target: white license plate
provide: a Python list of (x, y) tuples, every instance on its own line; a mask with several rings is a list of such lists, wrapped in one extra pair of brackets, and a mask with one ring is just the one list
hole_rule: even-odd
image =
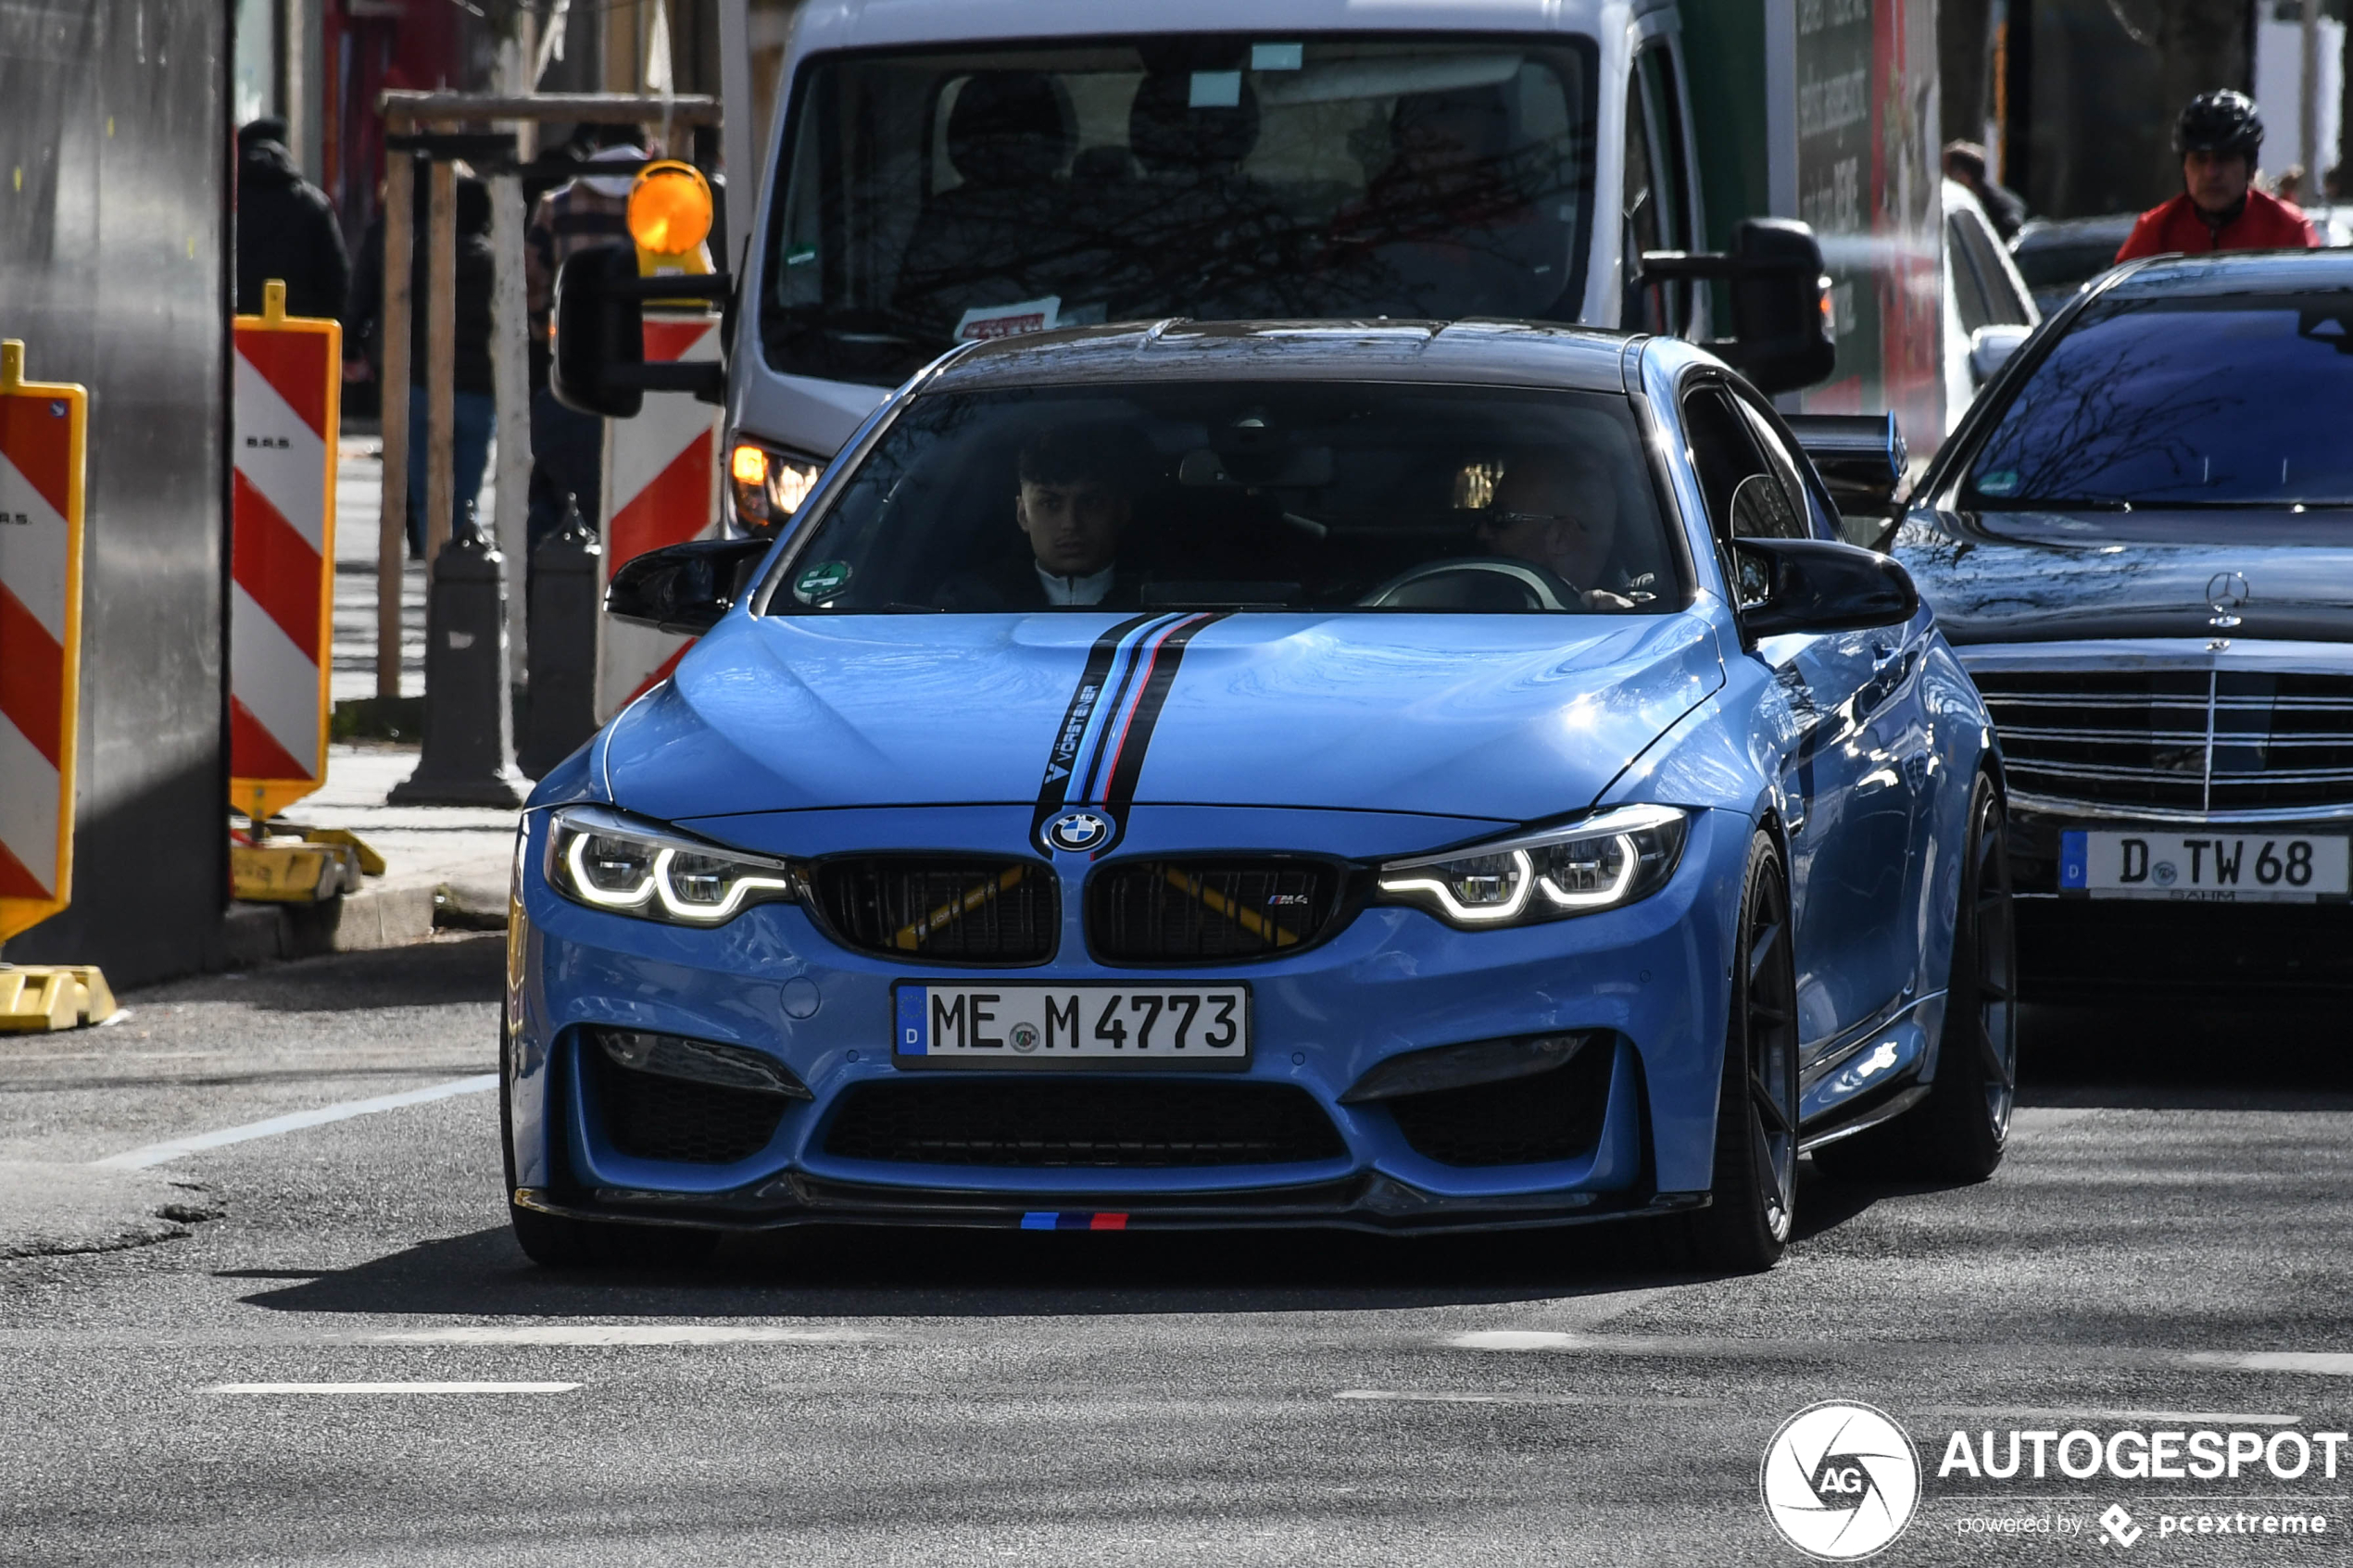
[(2347, 837), (2275, 833), (2225, 833), (2193, 829), (2137, 832), (2069, 831), (2062, 834), (2059, 885), (2063, 891), (2079, 891), (2095, 898), (2136, 898), (2193, 902), (2308, 902), (2346, 897), (2348, 891), (2348, 842)]
[(1249, 990), (1246, 985), (1054, 985), (1014, 984), (950, 985), (902, 982), (894, 986), (894, 1062), (902, 1067), (975, 1067), (1023, 1068), (1132, 1066), (1164, 1068), (1239, 1069), (1247, 1066), (1251, 1053)]

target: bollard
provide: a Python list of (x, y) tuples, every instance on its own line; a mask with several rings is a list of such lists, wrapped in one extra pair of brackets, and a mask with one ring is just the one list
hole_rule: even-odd
[(504, 559), (485, 535), (470, 503), (460, 527), (431, 564), (427, 612), (426, 687), (422, 753), (418, 770), (387, 797), (391, 805), (519, 807), (524, 783), (512, 761), (512, 711), (509, 686)]
[(563, 526), (534, 548), (529, 573), (527, 655), (530, 694), (526, 736), (519, 761), (525, 775), (540, 779), (596, 733), (595, 697), (602, 551), (596, 533), (580, 513), (575, 494), (568, 496)]

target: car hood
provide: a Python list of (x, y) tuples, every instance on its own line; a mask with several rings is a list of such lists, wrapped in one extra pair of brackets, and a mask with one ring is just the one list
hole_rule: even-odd
[[(602, 781), (616, 805), (666, 820), (793, 809), (1059, 801), (1071, 784), (1049, 780), (1060, 736), (1085, 734), (1079, 771), (1094, 755), (1088, 707), (1104, 709), (1105, 757), (1132, 755), (1123, 796), (1070, 794), (1069, 798), (1412, 812), (1521, 822), (1584, 808), (1665, 729), (1724, 683), (1714, 631), (1697, 615), (1629, 618), (1271, 614), (1145, 618), (1066, 613), (983, 616), (731, 617), (681, 660), (673, 678), (616, 719), (601, 739)], [(1073, 699), (1089, 681), (1103, 695), (1089, 705)]]
[[(2204, 510), (2121, 514), (2046, 512), (1916, 513), (1901, 532), (1894, 551), (1933, 608), (1946, 637), (1955, 644), (2190, 636), (2353, 642), (2353, 514)], [(2224, 613), (2240, 618), (2235, 627), (2214, 624)]]

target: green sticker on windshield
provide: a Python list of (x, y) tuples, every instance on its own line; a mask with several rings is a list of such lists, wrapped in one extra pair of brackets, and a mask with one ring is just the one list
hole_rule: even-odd
[(803, 245), (791, 249), (786, 253), (786, 261), (787, 267), (795, 267), (806, 265), (815, 261), (817, 257), (817, 250), (813, 245)]
[(1999, 495), (2011, 494), (2017, 488), (2019, 477), (2016, 470), (1989, 470), (1979, 477), (1976, 487), (1982, 494)]
[(814, 603), (838, 593), (851, 577), (851, 567), (848, 562), (834, 560), (817, 563), (802, 571), (796, 580), (796, 596), (804, 603)]

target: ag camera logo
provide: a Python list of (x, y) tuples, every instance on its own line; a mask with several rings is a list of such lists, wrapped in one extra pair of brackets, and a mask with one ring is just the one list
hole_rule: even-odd
[(1906, 1434), (1888, 1416), (1871, 1406), (1828, 1400), (1802, 1411), (1784, 1423), (1768, 1445), (1760, 1474), (1760, 1490), (1766, 1512), (1780, 1535), (1799, 1550), (1822, 1561), (1843, 1562), (1867, 1558), (1891, 1544), (1908, 1524), (1918, 1503), (1920, 1486), (1920, 1461)]

